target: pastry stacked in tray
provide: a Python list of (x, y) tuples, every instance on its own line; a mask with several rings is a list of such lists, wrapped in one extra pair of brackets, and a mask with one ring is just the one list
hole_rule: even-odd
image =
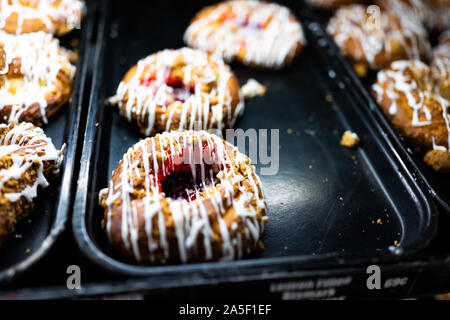
[(38, 0), (32, 1), (0, 0), (0, 246), (13, 231), (16, 223), (30, 213), (39, 187), (47, 187), (49, 178), (57, 174), (63, 158), (61, 150), (56, 149), (51, 140), (45, 133), (45, 126), (53, 115), (68, 102), (71, 92), (75, 69), (71, 62), (72, 53), (59, 45), (59, 40), (52, 35), (62, 35), (74, 29), (80, 22), (84, 6), (84, 2), (77, 0)]
[[(266, 208), (261, 189), (261, 183), (249, 158), (221, 137), (225, 129), (233, 127), (237, 118), (244, 115), (244, 95), (251, 94), (250, 90), (242, 90), (230, 67), (224, 62), (238, 61), (250, 67), (280, 69), (293, 62), (305, 44), (301, 25), (288, 9), (277, 4), (257, 1), (228, 1), (205, 8), (199, 12), (185, 32), (185, 41), (191, 48), (167, 49), (154, 53), (140, 61), (127, 72), (110, 102), (118, 107), (120, 114), (134, 125), (138, 126), (147, 138), (130, 147), (112, 174), (108, 187), (100, 191), (99, 199), (104, 211), (104, 227), (112, 247), (127, 261), (145, 264), (183, 263), (237, 259), (261, 246), (260, 238), (267, 220)], [(246, 89), (259, 87), (254, 82)]]
[[(377, 73), (376, 80), (372, 87), (372, 94), (397, 129), (411, 144), (418, 153), (422, 155), (425, 162), (439, 172), (450, 172), (450, 17), (450, 2), (446, 0), (427, 1), (423, 0), (398, 0), (352, 1), (354, 4), (339, 6), (344, 1), (316, 1), (309, 0), (309, 4), (323, 7), (325, 2), (331, 7), (337, 8), (328, 23), (327, 30), (342, 52), (353, 64), (358, 74), (363, 77), (371, 70)], [(438, 37), (438, 42), (433, 49), (429, 41)]]

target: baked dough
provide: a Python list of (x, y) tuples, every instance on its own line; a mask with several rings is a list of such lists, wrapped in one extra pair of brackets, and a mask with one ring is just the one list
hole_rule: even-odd
[[(430, 48), (427, 37), (427, 33), (420, 21), (397, 15), (391, 12), (381, 11), (379, 18), (379, 25), (377, 25), (375, 20), (371, 21), (371, 16), (363, 5), (356, 4), (339, 8), (329, 22), (327, 30), (338, 46), (343, 54), (347, 56), (360, 72), (360, 75), (364, 75), (365, 69), (377, 70), (388, 66), (392, 61), (411, 58), (417, 58), (426, 57), (429, 53)], [(374, 23), (367, 23), (370, 21)]]
[[(390, 67), (378, 73), (376, 82), (372, 87), (373, 94), (382, 108), (394, 125), (405, 138), (410, 141), (417, 151), (428, 154), (424, 160), (436, 169), (446, 169), (448, 162), (448, 153), (450, 149), (449, 140), (450, 129), (449, 100), (443, 97), (441, 73), (436, 68), (428, 66), (417, 60), (394, 61)], [(447, 84), (449, 80), (449, 73), (447, 73)], [(432, 149), (436, 152), (429, 153)]]
[(261, 190), (261, 183), (248, 157), (241, 153), (234, 147), (217, 136), (204, 131), (191, 131), (177, 132), (163, 133), (139, 142), (129, 149), (113, 173), (107, 189), (100, 191), (100, 202), (104, 210), (104, 224), (111, 246), (126, 260), (146, 264), (182, 263), (237, 259), (250, 252), (257, 246), (267, 220), (266, 209)]
[(0, 0), (0, 29), (8, 33), (19, 34), (41, 31), (62, 35), (79, 26), (84, 8), (84, 2), (79, 0)]
[(39, 126), (47, 123), (47, 119), (57, 112), (69, 99), (72, 87), (72, 82), (76, 68), (69, 62), (70, 52), (59, 46), (59, 41), (48, 34), (41, 32), (18, 35), (11, 35), (0, 31), (0, 38), (3, 43), (6, 56), (6, 64), (7, 70), (5, 83), (0, 89), (0, 122), (4, 123), (19, 122), (30, 122)]
[(205, 8), (198, 13), (191, 23), (185, 33), (185, 41), (189, 46), (222, 56), (228, 62), (236, 60), (248, 65), (266, 68), (278, 69), (292, 62), (306, 43), (301, 25), (292, 13), (287, 8), (274, 3), (251, 0), (249, 1), (234, 0), (220, 3)]
[(450, 1), (446, 0), (377, 0), (377, 3), (381, 8), (395, 12), (397, 14), (405, 17), (410, 16), (414, 19), (418, 19), (431, 31), (442, 31), (450, 28)]
[(209, 57), (205, 52), (188, 48), (184, 48), (176, 50), (164, 50), (151, 55), (141, 60), (130, 69), (119, 86), (115, 97), (109, 99), (113, 104), (117, 104), (122, 115), (141, 128), (141, 132), (147, 136), (164, 131), (190, 129), (202, 130), (213, 129), (222, 130), (233, 126), (237, 118), (244, 111), (244, 101), (241, 95), (238, 82), (231, 70), (220, 58)]
[(63, 158), (61, 152), (55, 148), (50, 138), (45, 135), (41, 128), (36, 127), (29, 123), (23, 123), (17, 124), (13, 123), (8, 125), (4, 124), (0, 124), (0, 245), (2, 245), (7, 238), (14, 230), (15, 224), (29, 214), (33, 207), (33, 201), (37, 196), (38, 187), (47, 187), (49, 183), (47, 179), (59, 172), (59, 168)]

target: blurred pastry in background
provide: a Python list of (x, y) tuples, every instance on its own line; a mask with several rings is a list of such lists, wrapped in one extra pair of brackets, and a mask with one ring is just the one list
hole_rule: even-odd
[(279, 69), (291, 63), (300, 52), (306, 43), (301, 25), (289, 9), (274, 3), (251, 0), (252, 1), (233, 0), (213, 5), (205, 8), (198, 13), (187, 29), (184, 37), (187, 44), (194, 48), (203, 50), (209, 53), (218, 55), (228, 62), (235, 60), (247, 65), (265, 68)]
[(30, 122), (39, 126), (47, 123), (49, 118), (59, 110), (69, 99), (72, 89), (72, 83), (76, 68), (70, 62), (70, 51), (64, 49), (59, 45), (59, 41), (49, 34), (43, 32), (31, 33), (20, 35), (13, 35), (0, 31), (0, 38), (3, 43), (5, 65), (6, 65), (4, 85), (0, 87), (0, 122), (4, 123), (19, 122)]
[(420, 21), (408, 16), (403, 17), (387, 11), (380, 11), (378, 17), (372, 16), (365, 6), (357, 4), (339, 8), (334, 14), (328, 23), (327, 30), (338, 46), (343, 54), (348, 57), (354, 65), (356, 70), (360, 76), (365, 76), (368, 69), (374, 70), (378, 70), (388, 66), (392, 61), (412, 58), (417, 59), (425, 58), (429, 55), (430, 47), (427, 37), (427, 32)]
[[(450, 129), (449, 100), (442, 95), (441, 76), (437, 69), (417, 60), (402, 60), (393, 62), (389, 67), (378, 73), (376, 82), (372, 87), (372, 93), (393, 124), (399, 131), (413, 146), (416, 151), (425, 154), (424, 161), (430, 165), (437, 171), (445, 172), (450, 171), (449, 143)], [(449, 72), (445, 81), (449, 82)]]
[(8, 33), (16, 34), (20, 34), (41, 31), (58, 35), (62, 35), (67, 33), (79, 26), (84, 8), (84, 2), (79, 0), (0, 0), (0, 29)]
[(428, 30), (433, 31), (442, 31), (450, 28), (450, 0), (377, 0), (377, 4), (383, 9), (392, 11), (397, 14), (405, 17), (409, 15), (421, 21)]
[(335, 9), (341, 6), (351, 4), (368, 2), (364, 0), (306, 0), (306, 3), (312, 7), (322, 9), (327, 9), (327, 10), (331, 9)]

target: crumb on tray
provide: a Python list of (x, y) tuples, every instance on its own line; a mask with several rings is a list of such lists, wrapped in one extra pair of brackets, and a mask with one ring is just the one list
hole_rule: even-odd
[(360, 140), (357, 134), (348, 130), (346, 131), (345, 131), (340, 142), (342, 146), (349, 148), (352, 148), (358, 145), (360, 141)]
[(266, 87), (254, 79), (250, 78), (245, 85), (243, 85), (241, 90), (243, 95), (246, 99), (252, 98), (256, 96), (264, 96), (266, 92)]
[(434, 150), (428, 151), (424, 157), (424, 161), (429, 165), (436, 171), (441, 172), (450, 172), (450, 152), (446, 150), (442, 150), (436, 149)]

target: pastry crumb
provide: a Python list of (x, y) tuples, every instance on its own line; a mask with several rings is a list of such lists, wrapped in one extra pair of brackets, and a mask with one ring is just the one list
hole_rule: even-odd
[(28, 248), (29, 249), (26, 249), (25, 253), (28, 254), (32, 251)]
[(450, 151), (445, 150), (447, 151), (436, 149), (430, 151), (426, 153), (423, 160), (436, 171), (441, 172), (450, 172)]
[(348, 130), (346, 131), (345, 131), (340, 142), (342, 146), (349, 148), (353, 148), (359, 144), (360, 140), (357, 134)]
[(266, 92), (266, 87), (254, 79), (250, 78), (247, 82), (242, 88), (241, 91), (243, 95), (247, 100), (256, 96), (264, 96)]
[(359, 77), (365, 77), (367, 74), (367, 66), (366, 66), (363, 64), (361, 64), (355, 63), (353, 66), (355, 70)]

